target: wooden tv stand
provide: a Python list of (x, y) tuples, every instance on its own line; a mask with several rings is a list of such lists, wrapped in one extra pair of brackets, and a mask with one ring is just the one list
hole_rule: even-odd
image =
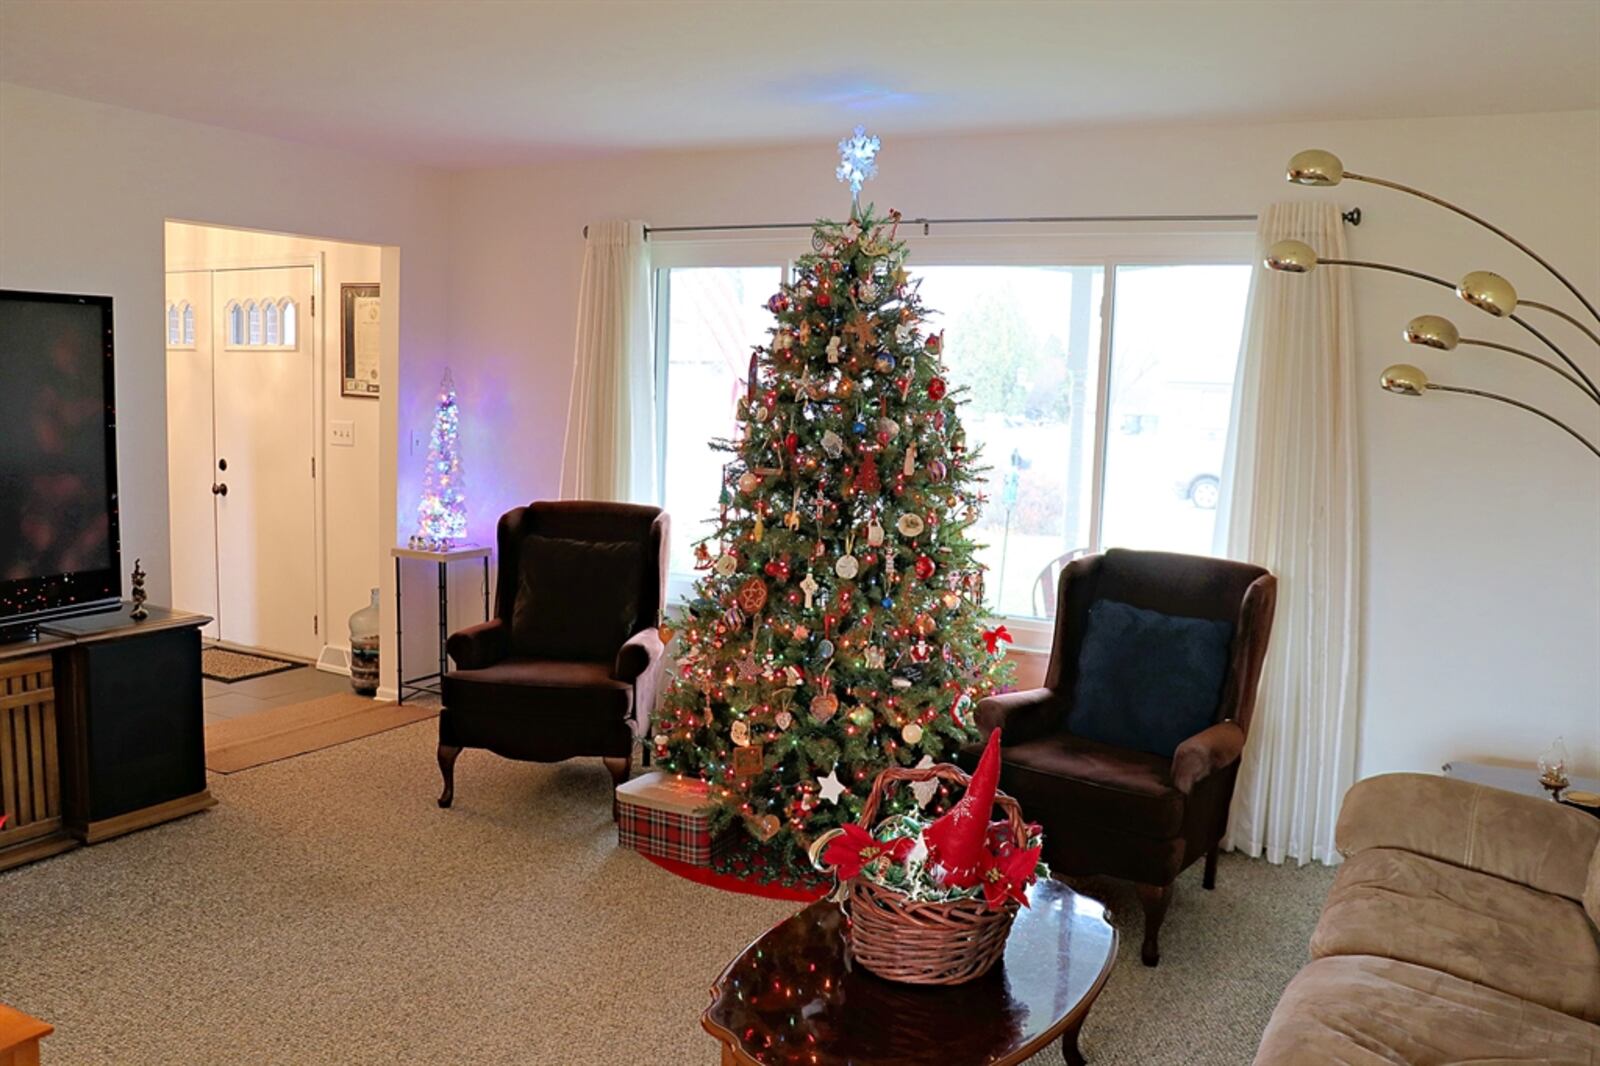
[(44, 624), (32, 639), (0, 645), (0, 814), (7, 816), (0, 830), (0, 870), (101, 841), (205, 809), (216, 804), (206, 788), (199, 630), (209, 617), (147, 606), (148, 618), (134, 622), (126, 604), (119, 611), (73, 617)]

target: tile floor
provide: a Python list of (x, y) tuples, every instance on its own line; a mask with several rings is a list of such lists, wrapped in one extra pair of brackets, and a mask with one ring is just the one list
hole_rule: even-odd
[(205, 722), (209, 724), (280, 706), (310, 701), (324, 696), (351, 691), (349, 679), (342, 675), (321, 671), (309, 666), (227, 684), (207, 678), (202, 679), (204, 699)]

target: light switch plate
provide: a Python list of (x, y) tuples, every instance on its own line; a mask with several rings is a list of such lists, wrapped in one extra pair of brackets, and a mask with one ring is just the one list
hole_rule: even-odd
[(355, 442), (354, 425), (353, 421), (343, 420), (329, 420), (329, 443), (336, 446), (354, 447)]

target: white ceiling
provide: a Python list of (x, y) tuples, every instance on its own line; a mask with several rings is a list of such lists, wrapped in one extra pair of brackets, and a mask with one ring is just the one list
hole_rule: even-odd
[(858, 120), (889, 134), (1117, 123), (1265, 121), (1532, 112), (1600, 107), (1600, 0), (1139, 0), (1039, 3), (764, 2), (608, 2), (288, 0), (0, 0), (0, 80), (217, 125), (453, 168), (630, 149), (835, 138)]

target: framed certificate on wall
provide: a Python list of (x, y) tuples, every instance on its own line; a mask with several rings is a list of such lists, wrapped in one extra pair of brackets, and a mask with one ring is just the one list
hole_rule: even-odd
[(381, 314), (380, 288), (378, 284), (347, 284), (341, 284), (341, 311), (342, 395), (376, 398), (380, 395), (380, 362), (379, 353)]

